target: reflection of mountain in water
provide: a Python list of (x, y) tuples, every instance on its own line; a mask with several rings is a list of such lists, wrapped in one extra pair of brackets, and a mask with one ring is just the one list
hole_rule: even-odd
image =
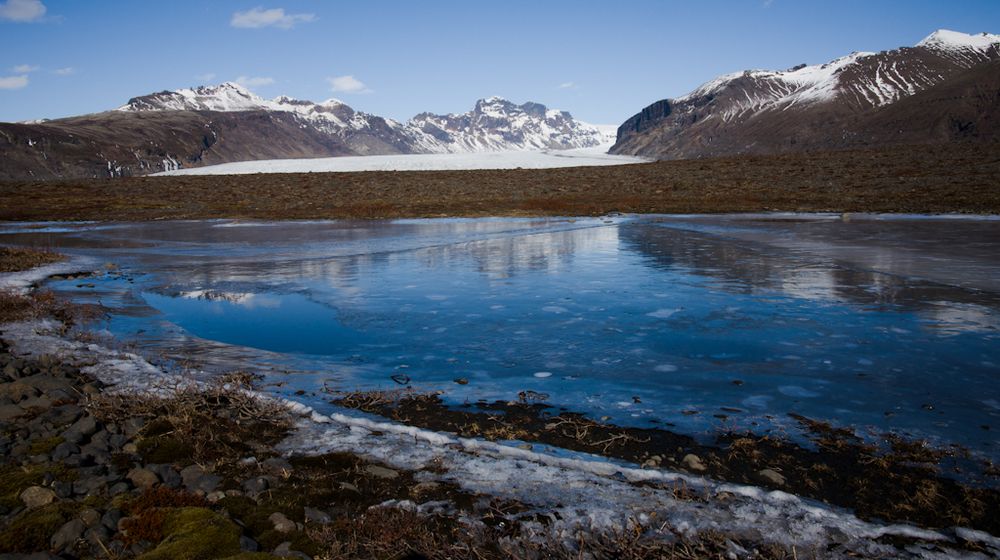
[[(621, 229), (619, 236), (624, 247), (644, 255), (651, 266), (683, 271), (709, 278), (721, 288), (733, 293), (754, 293), (779, 292), (793, 298), (832, 302), (846, 302), (857, 305), (897, 307), (901, 310), (917, 312), (942, 334), (955, 334), (966, 331), (1000, 331), (1000, 294), (917, 280), (880, 272), (855, 268), (817, 253), (793, 250), (766, 244), (647, 224), (633, 224)], [(885, 249), (884, 259), (891, 259), (891, 250)]]

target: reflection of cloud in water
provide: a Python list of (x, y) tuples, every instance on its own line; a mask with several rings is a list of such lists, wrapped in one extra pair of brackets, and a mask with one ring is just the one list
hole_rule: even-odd
[(965, 333), (973, 333), (994, 332), (1000, 334), (1000, 315), (996, 310), (979, 305), (939, 301), (932, 303), (930, 308), (922, 311), (921, 313), (929, 323), (929, 327), (944, 335), (957, 335)]

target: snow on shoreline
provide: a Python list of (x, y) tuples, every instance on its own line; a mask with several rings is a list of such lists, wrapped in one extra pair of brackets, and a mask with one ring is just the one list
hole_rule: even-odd
[(24, 271), (0, 274), (0, 290), (8, 290), (20, 293), (27, 293), (34, 284), (54, 275), (72, 273), (92, 268), (97, 263), (94, 259), (86, 257), (74, 257), (67, 260), (50, 264)]
[[(353, 453), (402, 469), (418, 471), (417, 479), (448, 481), (467, 491), (521, 501), (549, 514), (553, 521), (545, 526), (529, 521), (529, 529), (555, 537), (570, 537), (576, 530), (622, 529), (635, 520), (652, 527), (671, 527), (688, 536), (711, 530), (756, 542), (772, 542), (813, 552), (820, 557), (840, 557), (856, 554), (873, 557), (982, 558), (987, 556), (946, 548), (958, 538), (983, 544), (992, 555), (1000, 554), (1000, 539), (981, 532), (958, 528), (951, 531), (935, 531), (902, 524), (884, 524), (862, 521), (849, 512), (782, 492), (737, 484), (724, 483), (668, 470), (639, 468), (581, 454), (557, 454), (488, 441), (461, 437), (349, 413), (321, 414), (302, 403), (278, 398), (299, 418), (295, 432), (279, 447), (280, 452), (316, 454), (337, 451)], [(80, 364), (83, 371), (121, 390), (151, 390), (197, 382), (194, 377), (165, 371), (135, 354), (120, 352), (92, 343), (69, 340), (56, 334), (58, 325), (48, 320), (3, 325), (3, 335), (17, 355), (54, 355), (67, 362)], [(916, 540), (903, 551), (877, 540), (887, 535)], [(678, 485), (694, 491), (705, 500), (681, 500), (672, 491)], [(423, 469), (434, 464), (434, 473)], [(260, 398), (277, 398), (259, 393)]]
[(233, 175), (263, 173), (353, 172), (364, 171), (422, 171), (445, 170), (508, 169), (522, 168), (531, 169), (618, 165), (644, 163), (650, 160), (637, 157), (606, 154), (610, 144), (596, 147), (564, 150), (511, 151), (432, 154), (416, 154), (294, 159), (264, 160), (229, 163), (161, 172), (152, 176), (207, 175)]

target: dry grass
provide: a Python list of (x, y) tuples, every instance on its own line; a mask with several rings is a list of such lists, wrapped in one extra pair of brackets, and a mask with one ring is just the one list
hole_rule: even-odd
[(249, 451), (249, 442), (259, 445), (273, 444), (282, 438), (292, 426), (288, 410), (276, 402), (259, 398), (251, 392), (254, 377), (242, 372), (205, 384), (198, 384), (185, 380), (152, 391), (103, 393), (88, 402), (88, 407), (99, 419), (109, 422), (121, 422), (136, 418), (145, 420), (138, 442), (140, 451), (148, 461), (156, 463), (186, 463), (215, 464), (229, 462)]
[(83, 219), (108, 220), (145, 220), (211, 218), (290, 219), (377, 218), (506, 215), (597, 215), (613, 212), (657, 213), (787, 211), (955, 212), (1000, 213), (1000, 143), (960, 144), (945, 145), (672, 161), (636, 165), (558, 169), (267, 174), (231, 176), (194, 176), (0, 183), (0, 220)]
[(628, 560), (668, 559), (681, 560), (730, 558), (735, 547), (744, 547), (747, 557), (764, 559), (807, 558), (809, 554), (796, 553), (775, 545), (738, 542), (723, 534), (704, 532), (693, 538), (674, 533), (667, 525), (655, 526), (633, 522), (621, 530), (595, 531), (578, 531), (556, 538), (545, 531), (513, 531), (487, 526), (459, 526), (444, 518), (420, 515), (409, 511), (390, 508), (373, 508), (359, 516), (341, 519), (333, 524), (309, 531), (310, 537), (322, 544), (325, 551), (317, 558), (325, 560), (370, 559), (441, 559), (465, 558), (485, 560), (516, 558), (528, 560), (578, 560), (582, 558)]
[(46, 249), (11, 247), (0, 247), (0, 273), (18, 272), (28, 270), (49, 264), (64, 261), (66, 257)]

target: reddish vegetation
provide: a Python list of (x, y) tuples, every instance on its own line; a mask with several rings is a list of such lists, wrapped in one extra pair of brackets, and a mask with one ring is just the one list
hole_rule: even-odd
[(1000, 213), (1000, 143), (902, 147), (878, 150), (844, 151), (658, 162), (640, 165), (533, 170), (507, 170), (277, 174), (127, 178), (123, 179), (0, 183), (0, 220), (143, 220), (213, 218), (296, 219), (520, 215), (596, 215), (614, 211), (648, 213), (791, 211), (951, 212)]

